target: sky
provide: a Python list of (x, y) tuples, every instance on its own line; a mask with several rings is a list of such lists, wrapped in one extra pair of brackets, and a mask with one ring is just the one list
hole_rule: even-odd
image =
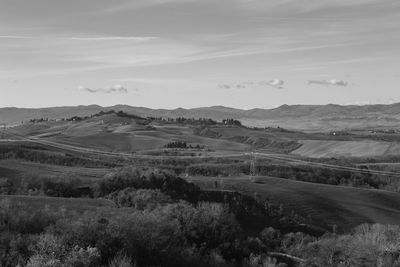
[(188, 108), (219, 105), (245, 109), (256, 108), (273, 108), (283, 104), (388, 104), (400, 101), (400, 1), (396, 0), (112, 0), (0, 0), (0, 107), (40, 107), (96, 104), (106, 106), (121, 104), (154, 108)]

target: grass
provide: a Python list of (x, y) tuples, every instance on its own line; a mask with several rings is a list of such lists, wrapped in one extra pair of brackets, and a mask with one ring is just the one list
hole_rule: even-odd
[[(204, 129), (196, 129), (192, 126), (159, 122), (153, 122), (148, 125), (143, 125), (134, 119), (116, 116), (115, 114), (109, 114), (77, 122), (70, 121), (31, 123), (14, 128), (13, 131), (26, 136), (35, 136), (57, 142), (94, 149), (119, 152), (143, 151), (157, 149), (172, 141), (183, 140), (189, 143), (198, 144), (214, 150), (248, 151), (252, 145), (273, 151), (286, 153), (297, 148), (296, 142), (302, 140), (303, 146), (293, 152), (299, 155), (310, 157), (341, 156), (378, 156), (386, 154), (398, 154), (398, 146), (385, 142), (369, 140), (362, 140), (368, 137), (366, 132), (359, 141), (351, 141), (355, 136), (345, 136), (337, 137), (330, 135), (318, 133), (304, 133), (296, 131), (286, 131), (280, 128), (270, 128), (263, 130), (259, 130), (242, 127), (209, 126)], [(342, 140), (348, 140), (342, 143), (338, 139)]]
[(371, 141), (367, 140), (359, 141), (337, 141), (315, 140), (301, 140), (302, 146), (296, 150), (291, 153), (293, 154), (308, 157), (320, 158), (325, 157), (376, 157), (390, 155), (398, 155), (400, 154), (399, 150), (400, 146), (398, 144), (394, 143), (379, 141)]
[(168, 142), (151, 137), (138, 137), (132, 134), (128, 133), (99, 133), (99, 134), (84, 136), (66, 136), (54, 138), (52, 141), (81, 147), (101, 150), (110, 151), (127, 152), (150, 149), (160, 147), (161, 147)]
[(15, 187), (20, 187), (22, 179), (38, 177), (45, 178), (53, 178), (74, 179), (79, 179), (81, 186), (86, 185), (91, 185), (95, 181), (104, 177), (104, 175), (111, 171), (110, 169), (102, 168), (93, 168), (75, 167), (55, 165), (37, 163), (28, 161), (8, 159), (9, 160), (0, 160), (0, 178), (7, 178), (13, 181)]
[(141, 131), (135, 131), (128, 133), (106, 133), (104, 132), (93, 135), (81, 136), (73, 136), (61, 135), (51, 138), (52, 141), (81, 147), (111, 151), (126, 152), (152, 150), (162, 148), (171, 141), (178, 140), (183, 140), (191, 144), (198, 145), (196, 144), (202, 145), (213, 150), (245, 151), (249, 149), (248, 145), (232, 141), (221, 139), (208, 138), (187, 133), (189, 129), (187, 128), (183, 128), (181, 133), (174, 133), (169, 129), (161, 129)]
[(364, 223), (398, 224), (400, 221), (400, 194), (381, 190), (373, 190), (348, 187), (309, 183), (278, 178), (264, 177), (258, 177), (255, 181), (251, 181), (248, 177), (243, 176), (241, 177), (224, 177), (220, 178), (204, 177), (188, 177), (187, 179), (193, 182), (203, 188), (208, 189), (214, 188), (214, 182), (219, 181), (223, 185), (216, 189), (235, 190), (254, 197), (256, 192), (261, 198), (269, 198), (273, 203), (278, 204), (282, 203), (285, 210), (293, 211), (304, 216), (311, 216), (316, 225), (321, 226), (335, 224), (344, 230), (349, 230), (358, 225)]
[(62, 174), (68, 176), (68, 175), (83, 179), (97, 179), (101, 178), (111, 170), (104, 168), (92, 168), (76, 167), (57, 165), (37, 163), (28, 161), (17, 160), (11, 159), (5, 160), (0, 160), (0, 168), (10, 170), (8, 175), (12, 176), (24, 174), (31, 175), (38, 175), (46, 177), (57, 176)]
[(33, 209), (39, 209), (47, 207), (54, 209), (59, 209), (64, 208), (68, 210), (74, 211), (81, 212), (98, 208), (109, 207), (115, 207), (114, 203), (108, 200), (104, 199), (73, 198), (61, 198), (38, 196), (32, 196), (10, 195), (0, 195), (0, 201), (9, 201), (16, 204), (23, 204), (23, 205)]
[(2, 161), (0, 161), (0, 174), (0, 178), (13, 178), (21, 176), (21, 171), (17, 169), (11, 168), (6, 163), (5, 166), (1, 164)]

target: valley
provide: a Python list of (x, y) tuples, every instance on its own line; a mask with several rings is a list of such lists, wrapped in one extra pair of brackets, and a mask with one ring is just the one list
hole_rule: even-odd
[[(345, 129), (309, 131), (279, 127), (254, 127), (243, 125), (239, 119), (226, 118), (219, 121), (211, 118), (177, 118), (146, 117), (125, 111), (103, 110), (89, 115), (50, 119), (35, 118), (18, 125), (6, 127), (0, 130), (0, 204), (22, 212), (29, 209), (52, 216), (73, 216), (84, 217), (88, 214), (108, 214), (113, 217), (125, 216), (131, 212), (130, 206), (141, 207), (151, 213), (166, 209), (178, 200), (193, 204), (196, 209), (201, 209), (203, 201), (224, 205), (232, 212), (245, 235), (256, 236), (268, 226), (288, 235), (292, 232), (300, 232), (314, 238), (331, 233), (347, 234), (361, 224), (398, 224), (400, 220), (400, 154), (397, 130)], [(291, 263), (288, 259), (282, 258), (284, 262)], [(302, 255), (297, 252), (291, 251), (294, 255)]]

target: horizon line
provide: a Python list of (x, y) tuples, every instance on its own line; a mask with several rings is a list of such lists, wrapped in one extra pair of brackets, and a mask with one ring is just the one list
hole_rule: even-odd
[(118, 106), (125, 106), (137, 108), (144, 108), (156, 110), (172, 110), (183, 109), (187, 110), (207, 108), (213, 108), (217, 107), (224, 108), (240, 110), (252, 110), (256, 109), (267, 110), (271, 110), (287, 106), (333, 106), (342, 106), (340, 107), (357, 106), (361, 107), (366, 106), (378, 106), (376, 105), (384, 106), (388, 106), (393, 105), (400, 104), (400, 102), (394, 102), (392, 103), (382, 103), (352, 104), (353, 103), (345, 104), (330, 103), (326, 104), (281, 104), (277, 106), (268, 108), (266, 107), (239, 108), (221, 105), (199, 106), (197, 107), (186, 107), (164, 108), (155, 108), (143, 106), (138, 106), (126, 104), (116, 104), (108, 106), (104, 106), (97, 104), (75, 105), (48, 106), (30, 107), (10, 106), (6, 106), (0, 107), (0, 109), (40, 109), (63, 108), (86, 107), (96, 106), (103, 108), (112, 108)]

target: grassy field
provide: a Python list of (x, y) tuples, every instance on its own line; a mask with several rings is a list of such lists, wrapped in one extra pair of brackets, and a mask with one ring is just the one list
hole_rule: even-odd
[(54, 209), (59, 209), (64, 208), (68, 210), (79, 212), (83, 212), (87, 210), (92, 210), (97, 208), (108, 207), (115, 207), (114, 203), (108, 200), (104, 199), (98, 199), (76, 198), (61, 198), (38, 196), (30, 196), (8, 195), (0, 195), (0, 201), (9, 201), (10, 203), (21, 204), (29, 207), (33, 209), (39, 209), (47, 207)]
[(207, 126), (205, 128), (188, 124), (171, 123), (156, 121), (145, 124), (140, 120), (118, 116), (114, 114), (109, 114), (86, 119), (82, 121), (48, 121), (33, 123), (27, 123), (9, 130), (19, 135), (27, 137), (32, 137), (78, 146), (109, 151), (129, 152), (158, 149), (163, 148), (168, 142), (180, 140), (194, 145), (198, 144), (212, 150), (220, 150), (245, 151), (249, 150), (251, 145), (258, 144), (257, 146), (267, 147), (271, 145), (276, 149), (276, 143), (282, 143), (304, 139), (324, 138), (323, 134), (316, 136), (302, 133), (285, 131), (279, 128), (266, 130), (256, 130), (243, 127)]
[(77, 178), (86, 179), (98, 179), (103, 177), (106, 173), (110, 172), (110, 169), (102, 168), (92, 168), (76, 167), (55, 165), (38, 163), (18, 160), (9, 159), (7, 160), (0, 160), (0, 168), (3, 170), (9, 170), (10, 173), (17, 173), (31, 175), (37, 174), (43, 177), (48, 177), (61, 175), (61, 174), (73, 176)]
[(292, 210), (304, 216), (310, 216), (314, 220), (316, 225), (336, 225), (345, 230), (350, 230), (351, 228), (363, 223), (377, 223), (398, 224), (400, 221), (400, 194), (381, 190), (373, 190), (339, 186), (335, 186), (302, 182), (278, 178), (263, 177), (259, 177), (254, 181), (250, 181), (248, 177), (224, 177), (220, 178), (206, 177), (188, 177), (187, 179), (193, 182), (203, 188), (210, 189), (215, 188), (214, 181), (219, 181), (219, 185), (216, 189), (235, 190), (254, 197), (256, 192), (259, 197), (268, 198), (275, 204), (283, 203), (285, 210)]
[(321, 158), (324, 157), (375, 157), (391, 155), (400, 155), (400, 144), (391, 142), (375, 141), (366, 140), (358, 141), (339, 141), (317, 140), (304, 140), (299, 142), (301, 142), (302, 146), (296, 150), (292, 152), (292, 154), (307, 157)]
[(248, 145), (243, 144), (227, 140), (210, 138), (192, 135), (173, 135), (156, 132), (144, 132), (146, 133), (139, 132), (135, 133), (103, 133), (95, 135), (77, 137), (63, 136), (58, 136), (50, 140), (59, 143), (88, 148), (108, 151), (123, 152), (134, 152), (158, 149), (160, 149), (170, 142), (178, 140), (182, 140), (194, 145), (203, 145), (212, 150), (244, 151), (249, 149)]
[(19, 135), (93, 149), (118, 152), (136, 152), (163, 148), (169, 142), (180, 140), (191, 144), (204, 146), (213, 150), (249, 151), (252, 146), (261, 149), (268, 149), (272, 152), (285, 153), (291, 152), (297, 155), (308, 157), (331, 157), (346, 156), (353, 157), (395, 155), (399, 154), (399, 145), (395, 142), (386, 142), (377, 140), (386, 140), (387, 137), (378, 135), (371, 137), (368, 131), (362, 134), (358, 133), (349, 135), (334, 136), (326, 133), (307, 133), (296, 131), (290, 131), (280, 128), (253, 129), (245, 127), (233, 127), (221, 125), (212, 125), (204, 126), (156, 121), (146, 121), (134, 118), (120, 117), (115, 114), (108, 114), (97, 116), (80, 121), (48, 121), (33, 123), (27, 123), (9, 130)]
[[(81, 121), (60, 121), (56, 122), (52, 121), (48, 121), (35, 123), (28, 123), (11, 129), (10, 132), (27, 137), (32, 137), (59, 143), (88, 148), (108, 151), (123, 152), (133, 152), (158, 149), (162, 148), (170, 142), (179, 140), (195, 145), (199, 144), (213, 150), (248, 150), (248, 145), (224, 138), (212, 138), (195, 134), (191, 125), (172, 124), (164, 122), (156, 121), (146, 125), (140, 121), (132, 118), (119, 117), (113, 113), (105, 115), (91, 118)], [(229, 135), (225, 136), (229, 139)]]
[(7, 160), (0, 160), (0, 178), (7, 178), (11, 180), (16, 185), (14, 186), (19, 186), (22, 179), (27, 178), (32, 178), (36, 177), (45, 178), (53, 178), (74, 179), (79, 178), (81, 185), (90, 185), (95, 181), (104, 177), (104, 175), (112, 171), (112, 169), (100, 168), (93, 168), (75, 167), (55, 165), (37, 163), (19, 160), (14, 160), (11, 159)]

